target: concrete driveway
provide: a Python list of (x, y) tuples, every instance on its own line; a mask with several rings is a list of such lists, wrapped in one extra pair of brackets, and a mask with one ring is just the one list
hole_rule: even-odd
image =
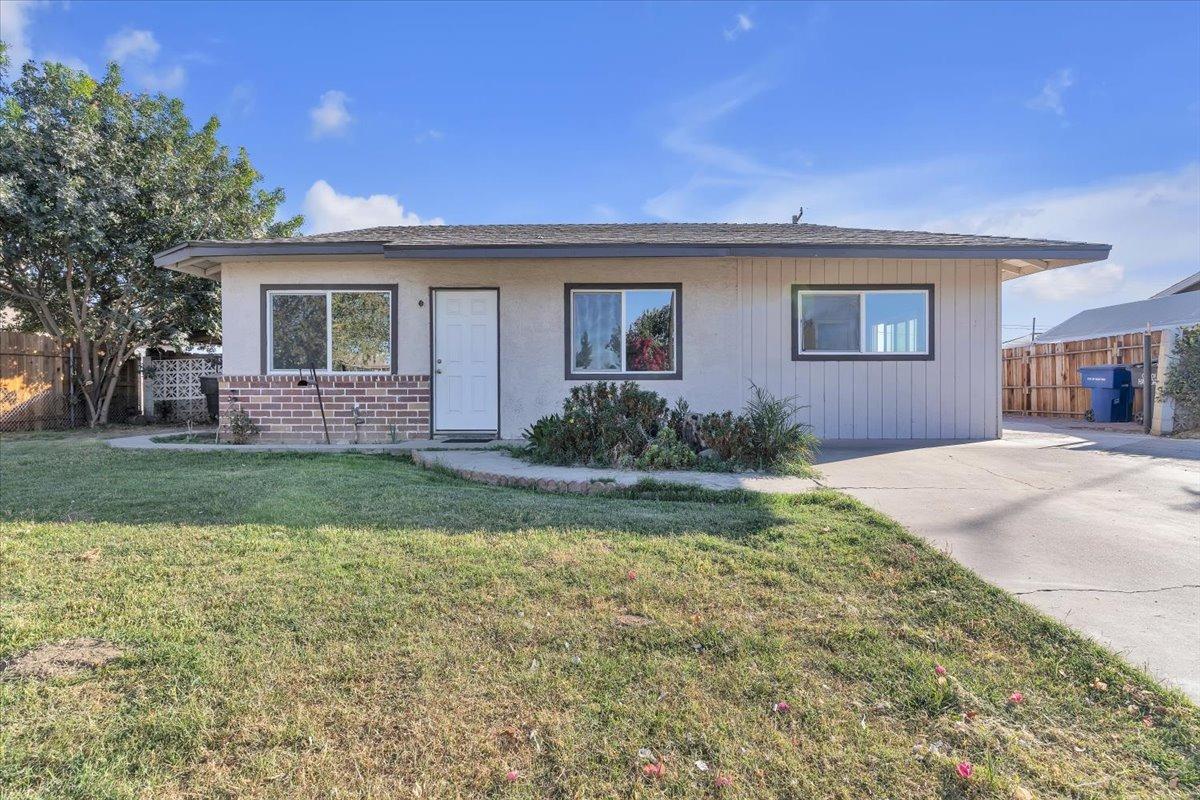
[(987, 579), (1113, 649), (1200, 701), (1200, 440), (1167, 440), (1129, 433), (1103, 432), (1060, 424), (1006, 420), (1003, 440), (954, 444), (925, 445), (908, 449), (829, 442), (821, 459), (822, 483), (846, 492), (883, 511)]

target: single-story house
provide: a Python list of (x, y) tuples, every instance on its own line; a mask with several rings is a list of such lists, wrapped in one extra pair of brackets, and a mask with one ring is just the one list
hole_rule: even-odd
[(223, 310), (222, 422), (238, 407), (259, 425), (263, 440), (318, 441), (324, 436), (314, 385), (299, 385), (299, 369), (315, 367), (331, 436), (336, 441), (374, 441), (447, 435), (517, 437), (540, 416), (558, 410), (570, 387), (599, 379), (640, 381), (672, 400), (682, 396), (695, 411), (741, 409), (753, 382), (777, 395), (794, 396), (803, 407), (801, 419), (826, 439), (974, 439), (1000, 436), (1000, 282), (1027, 274), (1106, 259), (1109, 245), (987, 236), (844, 228), (807, 224), (533, 224), (388, 227), (278, 239), (184, 242), (155, 256), (156, 265), (220, 282)]

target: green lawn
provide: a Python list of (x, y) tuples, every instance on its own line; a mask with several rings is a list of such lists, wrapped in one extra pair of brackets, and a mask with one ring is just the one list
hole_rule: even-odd
[[(85, 636), (108, 639), (126, 650), (119, 661), (73, 678), (0, 680), (0, 797), (792, 797), (796, 798), (1027, 797), (1195, 797), (1200, 790), (1200, 727), (1196, 707), (1107, 652), (987, 585), (881, 516), (842, 496), (727, 498), (666, 491), (619, 498), (562, 496), (473, 485), (385, 456), (115, 451), (88, 436), (9, 437), (0, 443), (0, 661), (43, 643)], [(644, 747), (666, 766), (660, 779), (643, 775)], [(619, 627), (622, 613), (654, 620), (646, 627)], [(955, 773), (965, 759), (975, 764), (969, 781)]]

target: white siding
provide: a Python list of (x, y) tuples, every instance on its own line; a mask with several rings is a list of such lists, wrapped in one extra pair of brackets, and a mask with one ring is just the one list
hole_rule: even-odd
[[(501, 346), (501, 429), (514, 437), (541, 415), (557, 410), (573, 382), (563, 379), (563, 284), (567, 282), (670, 281), (683, 284), (683, 379), (646, 383), (672, 401), (684, 396), (696, 411), (739, 409), (746, 400), (751, 381), (775, 393), (795, 396), (805, 407), (800, 417), (824, 438), (990, 438), (998, 436), (1000, 402), (999, 273), (996, 261), (742, 258), (702, 259), (570, 259), (542, 262), (483, 260), (454, 262), (299, 258), (225, 262), (222, 266), (224, 370), (228, 376), (260, 373), (260, 285), (278, 283), (395, 283), (398, 292), (397, 349), (400, 374), (429, 374), (429, 288), (499, 286)], [(791, 361), (791, 285), (796, 284), (869, 284), (874, 283), (930, 283), (935, 284), (934, 361)]]
[[(752, 382), (778, 394), (793, 394), (805, 408), (800, 416), (823, 438), (946, 439), (993, 438), (999, 435), (999, 268), (993, 260), (765, 259), (739, 259), (738, 269), (744, 384)], [(791, 284), (901, 284), (928, 283), (934, 284), (934, 359), (929, 361), (791, 361)]]

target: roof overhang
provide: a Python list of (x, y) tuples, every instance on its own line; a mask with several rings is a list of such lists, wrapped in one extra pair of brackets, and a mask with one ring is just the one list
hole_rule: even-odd
[(225, 260), (264, 257), (327, 256), (373, 256), (394, 259), (421, 260), (626, 258), (717, 258), (740, 257), (953, 259), (994, 259), (1003, 262), (1002, 276), (1005, 280), (1051, 269), (1104, 260), (1109, 256), (1109, 245), (1057, 247), (971, 246), (806, 245), (737, 245), (613, 244), (489, 246), (412, 246), (381, 242), (227, 243), (188, 242), (155, 254), (155, 266), (208, 278), (219, 277), (221, 262)]

